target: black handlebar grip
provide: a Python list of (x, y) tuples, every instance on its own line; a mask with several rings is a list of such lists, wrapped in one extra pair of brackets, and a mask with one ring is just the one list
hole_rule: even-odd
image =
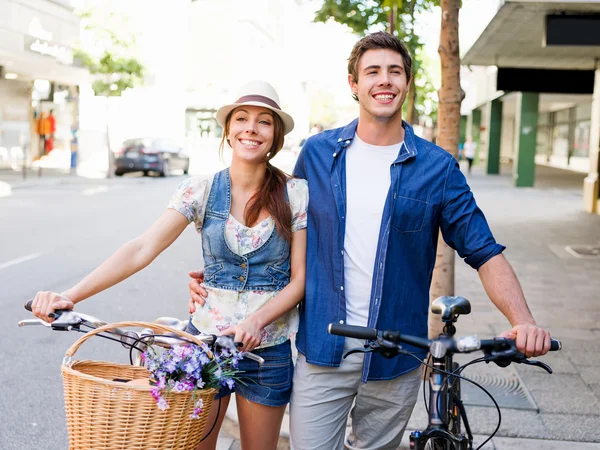
[(562, 342), (556, 339), (551, 339), (551, 344), (550, 351), (557, 351), (562, 349)]
[(330, 323), (328, 326), (328, 333), (333, 335), (337, 335), (354, 338), (363, 339), (376, 339), (378, 333), (376, 329), (372, 328), (342, 324)]
[[(24, 304), (24, 308), (29, 311), (32, 312), (32, 306), (33, 300), (29, 300)], [(51, 318), (57, 318), (61, 315), (60, 314), (61, 311), (59, 311), (58, 310), (53, 313), (50, 313), (48, 316)]]

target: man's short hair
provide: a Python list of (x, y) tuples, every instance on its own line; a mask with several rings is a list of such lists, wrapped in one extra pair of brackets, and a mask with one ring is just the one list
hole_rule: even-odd
[[(373, 49), (389, 49), (398, 53), (402, 56), (407, 80), (410, 81), (412, 77), (412, 59), (410, 54), (404, 43), (398, 37), (386, 32), (378, 32), (368, 35), (360, 39), (354, 46), (348, 60), (348, 74), (352, 76), (354, 82), (358, 82), (358, 72), (359, 62), (363, 54), (367, 51)], [(352, 96), (357, 100), (356, 94)]]

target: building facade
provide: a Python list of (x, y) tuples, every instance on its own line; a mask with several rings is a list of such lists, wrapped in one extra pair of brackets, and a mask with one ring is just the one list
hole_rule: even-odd
[(53, 146), (70, 152), (74, 127), (77, 123), (78, 85), (89, 80), (89, 72), (74, 65), (72, 45), (79, 38), (80, 20), (74, 13), (72, 2), (67, 0), (0, 0), (0, 167), (12, 166), (36, 159), (44, 154), (47, 144), (40, 137), (38, 119), (53, 110), (55, 128), (52, 134)]
[(465, 134), (479, 141), (481, 154), (486, 161), (488, 174), (499, 173), (501, 160), (512, 161), (514, 184), (518, 186), (533, 186), (535, 182), (535, 165), (540, 164), (588, 173), (583, 188), (585, 211), (599, 212), (599, 182), (598, 178), (600, 129), (600, 35), (600, 1), (558, 1), (504, 0), (496, 13), (478, 39), (462, 58), (466, 81), (464, 88), (467, 94), (462, 111), (467, 117)]

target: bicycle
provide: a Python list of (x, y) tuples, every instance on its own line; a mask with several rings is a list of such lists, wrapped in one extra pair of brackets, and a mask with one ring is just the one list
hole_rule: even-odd
[[(152, 345), (168, 349), (176, 345), (191, 344), (201, 346), (205, 344), (209, 355), (225, 349), (231, 352), (242, 344), (234, 343), (234, 336), (218, 336), (210, 334), (191, 335), (186, 332), (188, 322), (169, 317), (160, 317), (152, 323), (140, 322), (124, 322), (113, 324), (89, 315), (70, 310), (58, 310), (49, 315), (54, 319), (51, 323), (38, 319), (20, 320), (19, 326), (41, 325), (56, 331), (74, 331), (87, 334), (69, 348), (63, 361), (63, 373), (69, 433), (70, 448), (83, 449), (90, 443), (79, 437), (80, 431), (78, 426), (81, 422), (80, 411), (86, 408), (85, 401), (79, 398), (79, 391), (73, 388), (72, 376), (67, 374), (72, 372), (72, 357), (82, 343), (93, 336), (97, 336), (120, 343), (129, 350), (130, 366), (116, 365), (121, 369), (115, 370), (111, 367), (100, 375), (96, 366), (104, 363), (93, 361), (77, 361), (85, 367), (83, 378), (101, 377), (101, 385), (108, 385), (109, 397), (115, 397), (114, 392), (125, 392), (124, 398), (128, 404), (124, 411), (112, 412), (118, 416), (105, 418), (106, 423), (116, 422), (122, 413), (137, 415), (131, 422), (135, 424), (142, 422), (146, 428), (152, 420), (148, 418), (158, 409), (153, 403), (148, 382), (148, 373), (144, 367), (143, 355)], [(197, 395), (205, 401), (205, 412), (197, 423), (193, 424), (186, 422), (187, 418), (177, 413), (179, 419), (163, 418), (163, 423), (157, 424), (158, 432), (164, 435), (153, 439), (157, 444), (151, 448), (175, 448), (179, 449), (196, 448), (200, 441), (200, 436), (192, 436), (193, 432), (200, 435), (206, 420), (216, 389), (210, 389)], [(85, 388), (86, 392), (91, 391), (93, 398), (88, 408), (95, 409), (97, 404), (104, 399), (94, 385), (91, 389)], [(140, 447), (133, 445), (120, 429), (117, 434), (127, 448), (147, 448), (148, 442), (142, 442)], [(250, 352), (244, 352), (244, 357), (263, 364), (263, 358)], [(144, 409), (146, 403), (150, 403), (151, 411), (148, 416), (143, 416), (135, 409)], [(188, 401), (174, 405), (182, 411), (190, 406)], [(110, 432), (102, 430), (103, 440), (110, 442)], [(217, 421), (215, 417), (215, 421), (202, 440), (206, 439), (213, 431)], [(125, 329), (125, 327), (133, 327), (144, 328), (139, 332)], [(25, 308), (31, 312), (31, 300), (25, 304)], [(217, 416), (218, 418), (222, 402), (219, 398)], [(133, 425), (131, 435), (139, 434)], [(135, 405), (141, 398), (145, 405)], [(143, 381), (142, 385), (131, 385), (137, 381)], [(160, 330), (160, 334), (156, 334), (154, 329)], [(107, 380), (105, 373), (111, 374)], [(145, 434), (153, 434), (145, 429)], [(102, 448), (118, 448), (112, 446)], [(184, 436), (180, 438), (182, 431)]]
[[(540, 361), (528, 359), (517, 350), (515, 341), (504, 338), (497, 338), (481, 340), (476, 336), (468, 336), (455, 339), (456, 329), (454, 325), (460, 315), (467, 315), (472, 311), (469, 301), (462, 297), (446, 297), (437, 298), (431, 305), (431, 312), (440, 315), (445, 327), (438, 338), (432, 340), (410, 335), (403, 335), (397, 331), (382, 331), (372, 328), (332, 323), (328, 327), (328, 333), (342, 336), (367, 340), (364, 347), (352, 349), (345, 354), (344, 358), (355, 352), (369, 353), (374, 351), (389, 359), (403, 354), (415, 357), (420, 363), (431, 369), (429, 376), (429, 408), (425, 398), (425, 404), (428, 415), (428, 427), (422, 431), (415, 431), (410, 434), (410, 450), (473, 450), (473, 437), (469, 424), (466, 411), (461, 399), (461, 379), (469, 382), (480, 388), (491, 398), (498, 412), (498, 425), (494, 431), (477, 449), (481, 448), (494, 437), (501, 425), (501, 414), (499, 406), (491, 394), (479, 384), (461, 375), (462, 371), (470, 365), (481, 362), (493, 362), (502, 368), (514, 363), (539, 366), (551, 374), (552, 370), (548, 365)], [(482, 350), (485, 356), (473, 360), (461, 366), (453, 360), (453, 355), (459, 353), (470, 353)], [(402, 343), (429, 351), (430, 355), (427, 363), (403, 348)], [(560, 341), (552, 339), (550, 351), (557, 351), (563, 347)]]

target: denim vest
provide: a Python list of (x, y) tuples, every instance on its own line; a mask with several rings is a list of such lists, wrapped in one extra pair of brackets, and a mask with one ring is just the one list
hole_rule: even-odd
[[(206, 207), (202, 235), (203, 254), (205, 263), (204, 272), (204, 284), (209, 287), (221, 289), (240, 291), (248, 290), (265, 291), (280, 291), (290, 282), (290, 244), (278, 234), (275, 228), (266, 242), (257, 249), (244, 255), (238, 255), (229, 248), (225, 237), (226, 223), (229, 217), (231, 201), (231, 182), (229, 168), (215, 174)], [(289, 201), (286, 188), (286, 203)]]

